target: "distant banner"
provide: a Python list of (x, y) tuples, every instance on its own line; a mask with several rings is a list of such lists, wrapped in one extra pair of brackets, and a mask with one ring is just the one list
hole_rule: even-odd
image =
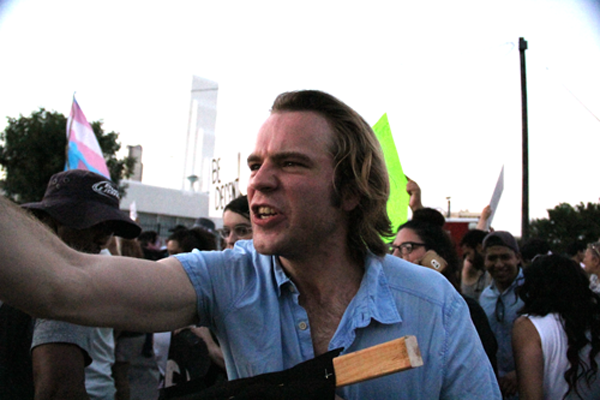
[(73, 99), (72, 108), (67, 123), (67, 154), (65, 170), (74, 169), (79, 169), (88, 170), (104, 176), (110, 179), (110, 175), (100, 147), (92, 128), (86, 119), (74, 96)]
[(209, 196), (209, 217), (222, 218), (224, 207), (232, 200), (242, 195), (239, 186), (240, 162), (240, 155), (238, 152), (236, 160), (229, 158), (213, 158), (211, 161), (211, 174)]
[(373, 127), (375, 133), (383, 150), (385, 161), (388, 171), (390, 183), (390, 196), (387, 205), (387, 212), (392, 224), (392, 229), (394, 233), (398, 230), (399, 226), (406, 222), (408, 218), (409, 196), (406, 190), (407, 179), (403, 171), (392, 135), (387, 115), (385, 113)]

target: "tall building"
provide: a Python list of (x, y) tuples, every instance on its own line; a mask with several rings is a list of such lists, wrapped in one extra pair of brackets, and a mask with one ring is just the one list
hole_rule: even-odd
[(141, 182), (143, 173), (142, 154), (143, 150), (141, 145), (132, 146), (128, 145), (128, 156), (134, 158), (135, 162), (132, 176), (128, 179), (135, 181)]
[(208, 192), (210, 180), (210, 163), (214, 156), (218, 85), (217, 83), (197, 76), (193, 76), (192, 85), (188, 127), (186, 142), (183, 177), (182, 182), (182, 189), (203, 192)]
[[(211, 162), (214, 157), (218, 83), (196, 76), (192, 76), (192, 83), (188, 125), (184, 154), (184, 166), (181, 190), (176, 190), (145, 185), (141, 183), (143, 168), (141, 161), (142, 155), (142, 146), (129, 146), (129, 155), (137, 158), (133, 176), (129, 179), (122, 182), (127, 185), (127, 192), (121, 203), (121, 209), (128, 210), (134, 207), (138, 217), (138, 221), (144, 230), (156, 230), (163, 239), (170, 234), (169, 230), (179, 224), (191, 227), (196, 219), (200, 217), (208, 217), (209, 204), (208, 195), (210, 183)], [(212, 218), (218, 227), (222, 226), (221, 217)]]

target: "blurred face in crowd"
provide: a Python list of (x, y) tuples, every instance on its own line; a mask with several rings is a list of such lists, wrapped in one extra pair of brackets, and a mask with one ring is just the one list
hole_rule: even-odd
[(170, 256), (173, 255), (179, 254), (184, 252), (179, 243), (177, 240), (168, 240), (167, 243), (167, 251)]
[(102, 249), (106, 247), (113, 234), (113, 232), (108, 223), (101, 223), (88, 228), (79, 230), (71, 228), (58, 224), (56, 230), (57, 234), (65, 244), (74, 249), (83, 252), (93, 254), (98, 254)]
[(600, 250), (596, 247), (600, 247), (592, 243), (586, 250), (583, 258), (583, 262), (585, 271), (589, 274), (600, 274)]
[(466, 245), (461, 246), (463, 258), (469, 262), (475, 269), (480, 270), (484, 269), (484, 258), (480, 251), (482, 246), (480, 244), (477, 249), (471, 247)]
[(416, 233), (416, 232), (409, 228), (403, 228), (398, 233), (392, 244), (392, 248), (393, 250), (392, 255), (402, 258), (410, 262), (415, 263), (424, 256), (427, 250), (421, 238)]
[(221, 231), (221, 235), (226, 243), (226, 248), (231, 249), (233, 248), (235, 243), (239, 240), (252, 239), (252, 228), (250, 220), (239, 214), (230, 210), (226, 210), (223, 215), (223, 228)]
[(499, 290), (503, 291), (509, 287), (517, 276), (519, 270), (520, 256), (511, 249), (507, 247), (498, 245), (488, 247), (485, 251), (485, 266), (488, 271), (494, 280)]

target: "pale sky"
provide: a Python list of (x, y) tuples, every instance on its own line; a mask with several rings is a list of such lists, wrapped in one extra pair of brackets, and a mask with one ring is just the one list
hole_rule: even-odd
[[(204, 77), (219, 83), (216, 156), (231, 157), (241, 151), (243, 161), (252, 150), (255, 136), (277, 94), (288, 90), (317, 89), (329, 92), (353, 107), (372, 125), (387, 111), (404, 172), (422, 186), (424, 205), (446, 210), (449, 195), (453, 210), (479, 211), (489, 202), (501, 167), (505, 166), (504, 192), (492, 226), (520, 234), (521, 186), (521, 108), (518, 39), (523, 36), (528, 42), (527, 59), (529, 107), (530, 217), (547, 217), (546, 210), (560, 203), (599, 202), (598, 161), (600, 150), (600, 5), (599, 0), (411, 1), (306, 1), (293, 3), (281, 1), (86, 1), (0, 0), (0, 129), (4, 129), (7, 116), (28, 115), (39, 107), (68, 114), (73, 91), (89, 121), (104, 119), (105, 129), (119, 132), (122, 145), (143, 145), (144, 184), (181, 189), (192, 75)], [(242, 184), (249, 173), (243, 168)]]

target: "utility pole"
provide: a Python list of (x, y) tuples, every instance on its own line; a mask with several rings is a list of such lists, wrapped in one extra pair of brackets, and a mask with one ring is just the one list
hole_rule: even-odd
[(522, 114), (522, 210), (521, 233), (522, 239), (527, 239), (529, 236), (529, 190), (528, 167), (528, 120), (527, 97), (526, 70), (525, 50), (527, 50), (527, 41), (520, 37), (519, 40), (520, 64), (521, 88)]

